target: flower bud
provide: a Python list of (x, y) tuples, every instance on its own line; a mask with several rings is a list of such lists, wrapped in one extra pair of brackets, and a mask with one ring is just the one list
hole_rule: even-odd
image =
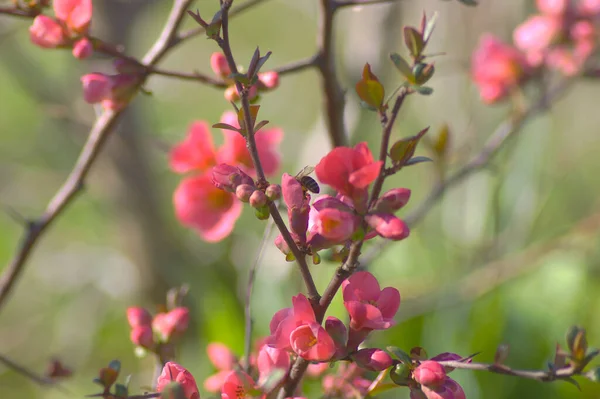
[(133, 328), (140, 326), (150, 326), (152, 323), (152, 317), (150, 313), (144, 308), (140, 307), (129, 307), (127, 310), (127, 318), (130, 326)]
[(379, 198), (374, 207), (374, 211), (382, 213), (393, 213), (406, 205), (410, 198), (411, 193), (411, 189), (401, 188), (396, 188), (388, 191)]
[[(348, 337), (348, 332), (346, 327), (342, 321), (334, 317), (329, 316), (326, 320), (325, 325), (325, 329), (334, 341), (338, 350), (345, 350), (346, 345)], [(342, 353), (338, 353), (339, 356)]]
[[(159, 392), (168, 391), (167, 386), (168, 386), (174, 382), (179, 384), (183, 389), (184, 397), (187, 399), (200, 399), (200, 394), (199, 396), (197, 385), (194, 378), (191, 373), (179, 364), (172, 362), (167, 362), (163, 368), (161, 375), (157, 378), (156, 390)], [(169, 389), (173, 389), (172, 384)], [(178, 388), (176, 391), (181, 392)]]
[(212, 181), (215, 187), (228, 192), (235, 193), (238, 186), (242, 184), (246, 184), (254, 186), (254, 180), (239, 168), (226, 164), (220, 164), (212, 168)]
[(267, 198), (264, 192), (263, 192), (259, 190), (255, 190), (251, 195), (249, 199), (250, 205), (255, 208), (261, 208), (265, 206), (267, 202)]
[(279, 75), (277, 72), (273, 71), (267, 71), (269, 72), (260, 73), (258, 74), (258, 78), (261, 86), (265, 89), (270, 90), (277, 88), (279, 85)]
[(114, 80), (111, 76), (100, 73), (90, 73), (92, 74), (87, 74), (81, 77), (81, 81), (83, 86), (83, 94), (85, 102), (92, 104), (100, 102), (110, 97), (111, 95)]
[(228, 77), (231, 73), (227, 60), (224, 54), (220, 52), (216, 52), (211, 55), (210, 60), (211, 69), (212, 69), (214, 73), (222, 78)]
[(260, 220), (268, 220), (270, 216), (270, 212), (269, 207), (265, 205), (265, 206), (257, 208), (255, 208), (255, 216)]
[(444, 368), (440, 363), (431, 360), (427, 360), (420, 363), (420, 364), (413, 372), (413, 377), (415, 381), (422, 385), (429, 387), (434, 387), (443, 384), (446, 378), (446, 374)]
[(393, 363), (392, 359), (390, 355), (384, 351), (376, 348), (365, 348), (367, 349), (362, 349), (352, 355), (352, 358), (356, 363), (359, 367), (364, 368), (371, 371), (381, 371), (386, 369), (390, 367)]
[(148, 325), (142, 326), (137, 326), (133, 328), (130, 334), (130, 338), (133, 344), (139, 346), (149, 349), (153, 347), (154, 345), (153, 333), (152, 328)]
[(253, 186), (248, 184), (240, 184), (236, 189), (235, 193), (237, 198), (241, 201), (247, 203), (249, 202), (252, 195), (256, 190), (257, 189)]
[(33, 23), (29, 29), (30, 35), (30, 40), (35, 44), (43, 48), (53, 48), (65, 46), (70, 42), (67, 34), (61, 25), (53, 19), (44, 15), (39, 15), (34, 19)]
[(236, 102), (240, 100), (240, 98), (239, 94), (235, 85), (228, 87), (224, 92), (224, 96), (227, 101), (232, 102)]
[(291, 250), (284, 239), (281, 235), (279, 235), (275, 238), (274, 243), (276, 246), (283, 254), (287, 255), (291, 253)]
[(72, 52), (74, 57), (78, 59), (84, 59), (89, 57), (92, 55), (94, 48), (92, 42), (86, 38), (82, 38), (74, 44)]
[(282, 190), (281, 186), (276, 184), (271, 184), (266, 188), (265, 193), (268, 199), (272, 201), (275, 201), (281, 198)]
[(155, 316), (152, 325), (153, 330), (159, 334), (163, 342), (168, 342), (174, 334), (180, 334), (186, 331), (189, 323), (189, 310), (184, 307), (178, 307), (167, 313), (160, 313)]

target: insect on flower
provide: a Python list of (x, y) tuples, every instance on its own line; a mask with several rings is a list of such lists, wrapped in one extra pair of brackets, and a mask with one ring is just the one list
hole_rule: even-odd
[(305, 166), (295, 177), (296, 179), (301, 185), (305, 194), (308, 191), (317, 194), (320, 192), (320, 187), (316, 180), (308, 175), (314, 171), (314, 167), (310, 166)]

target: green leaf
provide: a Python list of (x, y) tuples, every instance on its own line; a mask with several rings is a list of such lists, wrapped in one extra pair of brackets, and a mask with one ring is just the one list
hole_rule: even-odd
[(266, 62), (269, 58), (272, 53), (273, 52), (269, 51), (264, 56), (259, 58), (255, 71), (255, 73), (259, 72), (262, 67)]
[(240, 129), (236, 128), (235, 127), (225, 123), (217, 123), (212, 125), (213, 128), (218, 128), (222, 129), (235, 131), (239, 133), (243, 133), (242, 132)]
[(390, 58), (396, 67), (409, 82), (414, 83), (414, 76), (410, 66), (399, 54), (395, 53), (391, 53)]
[(255, 133), (261, 129), (263, 127), (269, 123), (269, 121), (264, 120), (257, 123), (254, 128), (254, 133)]
[(426, 44), (428, 42), (435, 27), (436, 22), (438, 17), (438, 13), (434, 11), (434, 13), (430, 19), (426, 22), (423, 32), (423, 40)]
[(477, 6), (478, 4), (478, 2), (474, 0), (457, 0), (460, 2), (465, 5), (470, 6)]
[(390, 370), (390, 377), (393, 382), (397, 385), (406, 386), (410, 384), (411, 378), (410, 380), (411, 367), (410, 363), (406, 364), (407, 363), (398, 364)]
[(413, 58), (415, 59), (419, 58), (424, 48), (424, 41), (422, 35), (417, 30), (407, 25), (404, 29), (404, 38), (405, 44)]
[(412, 86), (412, 88), (420, 94), (425, 95), (429, 95), (433, 93), (433, 89), (431, 87), (423, 86)]
[(115, 387), (115, 394), (117, 397), (126, 398), (128, 397), (128, 391), (127, 387), (121, 384), (116, 384)]
[(411, 358), (406, 352), (401, 349), (397, 347), (392, 346), (388, 346), (386, 349), (399, 360), (403, 363), (407, 364), (411, 364), (412, 363), (412, 359)]
[(428, 162), (433, 162), (433, 160), (427, 157), (423, 156), (416, 156), (418, 157), (413, 157), (404, 163), (404, 166), (409, 166), (414, 165), (419, 163)]
[(385, 95), (385, 91), (383, 86), (379, 81), (376, 75), (371, 72), (370, 66), (367, 62), (363, 69), (362, 79), (355, 84), (355, 89), (360, 99), (370, 106), (376, 109), (381, 109)]
[(427, 127), (419, 132), (417, 135), (401, 139), (395, 142), (390, 149), (390, 156), (395, 165), (405, 165), (413, 156), (417, 145), (422, 136), (428, 131), (429, 127)]
[(251, 81), (249, 77), (245, 74), (239, 73), (232, 73), (227, 77), (245, 85), (249, 85)]
[(108, 366), (109, 368), (116, 371), (117, 373), (120, 372), (121, 366), (121, 362), (118, 360), (114, 360), (110, 362)]

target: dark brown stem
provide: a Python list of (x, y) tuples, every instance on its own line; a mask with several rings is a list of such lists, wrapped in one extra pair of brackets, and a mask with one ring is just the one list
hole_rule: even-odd
[(348, 138), (345, 130), (344, 117), (344, 110), (345, 106), (344, 91), (340, 85), (336, 72), (333, 36), (334, 15), (336, 10), (335, 2), (331, 0), (319, 0), (319, 26), (317, 36), (317, 66), (320, 72), (322, 89), (324, 96), (324, 111), (328, 133), (332, 147), (343, 146), (348, 146)]
[(182, 80), (192, 81), (208, 85), (219, 88), (227, 88), (228, 86), (224, 81), (197, 72), (188, 73), (175, 71), (170, 71), (156, 68), (152, 68), (150, 71), (151, 74), (174, 78)]
[(554, 371), (534, 370), (522, 370), (512, 369), (507, 366), (502, 365), (479, 363), (467, 363), (459, 361), (440, 361), (439, 363), (445, 366), (460, 369), (475, 370), (507, 375), (536, 380), (542, 382), (549, 382), (561, 379), (564, 379), (583, 374), (578, 369), (572, 366), (565, 367)]
[(339, 8), (354, 6), (372, 5), (383, 4), (387, 4), (399, 1), (401, 0), (334, 0), (335, 6)]
[(34, 18), (41, 13), (39, 12), (41, 11), (35, 9), (27, 10), (19, 9), (15, 7), (9, 7), (3, 6), (1, 7), (0, 8), (0, 14), (8, 15), (17, 17), (28, 18)]
[[(64, 183), (49, 203), (43, 215), (36, 220), (30, 222), (22, 237), (14, 257), (5, 268), (0, 278), (0, 308), (5, 304), (7, 299), (40, 237), (52, 223), (73, 200), (83, 187), (85, 179), (116, 124), (122, 111), (105, 110), (101, 116), (97, 119), (79, 156), (71, 172)], [(170, 44), (181, 21), (185, 12), (192, 0), (175, 0), (174, 4), (163, 30), (156, 42), (143, 59), (142, 64), (150, 69), (162, 59), (170, 48)]]
[[(299, 266), (301, 274), (307, 288), (308, 296), (312, 303), (317, 303), (320, 297), (306, 261), (306, 257), (297, 246), (287, 228), (275, 204), (269, 202), (269, 207), (271, 215), (282, 236), (294, 255)], [(246, 138), (247, 148), (250, 154), (257, 173), (258, 181), (258, 185), (261, 186), (267, 182), (257, 149), (254, 134), (254, 126), (251, 115), (247, 89), (237, 80), (235, 84), (241, 100), (244, 117), (244, 123), (246, 130)], [(231, 50), (228, 30), (229, 10), (234, 0), (224, 0), (222, 6), (222, 38), (217, 38), (217, 42), (221, 48), (231, 70), (233, 75), (238, 72), (236, 63)]]
[(290, 63), (273, 69), (273, 71), (277, 72), (280, 76), (293, 73), (298, 72), (317, 66), (317, 62), (318, 58), (317, 56), (312, 56), (307, 58), (296, 61)]

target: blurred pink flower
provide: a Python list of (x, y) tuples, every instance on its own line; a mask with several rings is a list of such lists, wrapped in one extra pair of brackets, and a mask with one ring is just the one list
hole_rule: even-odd
[(172, 382), (178, 382), (183, 388), (186, 399), (200, 399), (200, 397), (196, 383), (194, 378), (190, 372), (180, 365), (174, 362), (167, 362), (164, 366), (162, 372), (158, 378), (156, 388), (158, 392), (163, 391), (166, 386)]
[(517, 48), (525, 53), (529, 65), (536, 67), (541, 65), (544, 60), (544, 55), (556, 39), (561, 35), (562, 27), (562, 21), (560, 17), (556, 17), (549, 15), (534, 15), (517, 27), (513, 34), (513, 39)]
[(219, 189), (213, 183), (210, 175), (206, 174), (183, 179), (174, 194), (173, 200), (177, 217), (182, 224), (195, 229), (204, 240), (210, 242), (217, 242), (228, 236), (234, 228), (235, 222), (240, 216), (242, 209), (242, 203), (236, 199), (234, 195)]
[(129, 325), (133, 328), (139, 326), (151, 326), (152, 321), (152, 317), (150, 313), (144, 308), (140, 307), (128, 307), (126, 312)]
[(537, 6), (540, 11), (544, 14), (552, 15), (557, 16), (564, 14), (566, 11), (570, 0), (537, 0)]
[(154, 341), (152, 328), (148, 325), (142, 325), (133, 327), (130, 333), (130, 339), (134, 345), (140, 346), (149, 349), (154, 346)]
[(72, 52), (74, 57), (78, 59), (84, 59), (90, 57), (93, 53), (94, 48), (92, 42), (86, 38), (82, 38), (74, 43)]
[(258, 354), (257, 359), (257, 366), (259, 373), (259, 385), (265, 382), (275, 370), (282, 370), (286, 373), (291, 364), (289, 352), (284, 350), (271, 347), (267, 345), (263, 345)]
[(221, 343), (213, 342), (208, 344), (207, 349), (208, 358), (218, 371), (214, 374), (208, 377), (204, 382), (204, 389), (210, 392), (220, 392), (227, 377), (237, 364), (237, 360), (233, 352), (225, 345)]
[(189, 322), (189, 309), (185, 307), (177, 307), (166, 313), (159, 313), (153, 318), (152, 325), (153, 330), (159, 334), (164, 342), (168, 342), (174, 334), (178, 335), (184, 333), (187, 329)]
[(92, 16), (92, 0), (53, 0), (53, 8), (56, 16), (59, 20), (63, 21), (68, 28), (73, 32), (82, 33), (86, 32), (89, 26)]
[(479, 88), (481, 99), (487, 103), (493, 103), (503, 99), (526, 77), (527, 65), (524, 55), (515, 48), (504, 43), (490, 34), (485, 34), (480, 40), (479, 46), (472, 55), (472, 76), (475, 83)]
[(185, 173), (193, 171), (204, 172), (217, 165), (216, 156), (216, 151), (214, 147), (212, 136), (207, 123), (203, 121), (196, 121), (189, 126), (185, 139), (172, 148), (170, 155), (170, 166), (172, 170), (178, 173)]
[(229, 68), (227, 60), (225, 56), (222, 52), (214, 52), (210, 58), (210, 63), (212, 71), (218, 76), (222, 78), (227, 78), (231, 73), (231, 69)]
[(443, 383), (439, 386), (432, 388), (426, 386), (422, 386), (421, 389), (423, 393), (427, 399), (466, 399), (464, 391), (460, 385), (455, 381), (447, 376)]
[(256, 389), (254, 380), (246, 372), (236, 370), (230, 372), (226, 377), (222, 389), (221, 399), (242, 399), (248, 397), (251, 391)]
[(393, 318), (398, 310), (400, 303), (400, 295), (397, 289), (392, 287), (387, 287), (381, 290), (378, 281), (371, 273), (364, 271), (360, 271), (353, 274), (342, 283), (344, 305), (350, 315), (351, 320), (350, 327), (355, 330), (368, 329), (380, 330), (390, 328), (394, 323)]
[(55, 48), (69, 45), (70, 41), (67, 33), (61, 25), (53, 19), (44, 15), (37, 15), (29, 29), (30, 39), (33, 43), (43, 48)]

